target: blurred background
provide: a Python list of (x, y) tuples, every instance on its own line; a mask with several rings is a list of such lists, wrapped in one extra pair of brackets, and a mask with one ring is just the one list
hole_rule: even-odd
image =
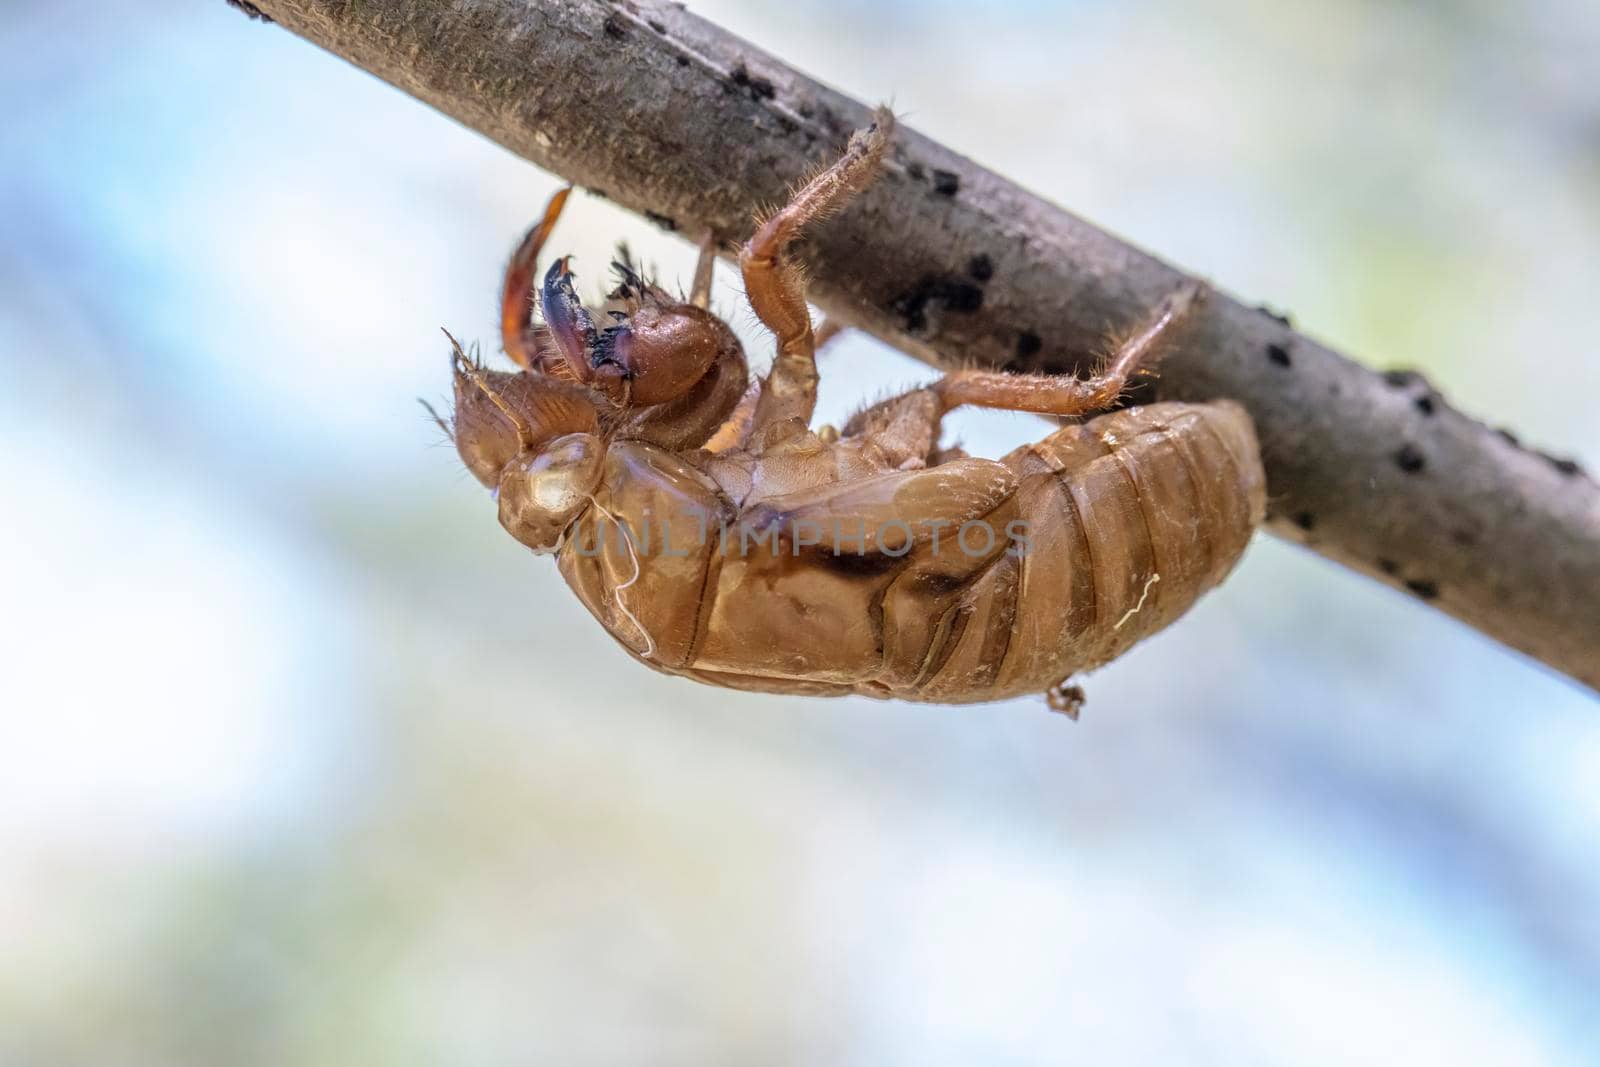
[[(1090, 703), (1076, 726), (1034, 700), (958, 709), (752, 696), (697, 687), (638, 668), (607, 639), (543, 561), (514, 543), (414, 398), (446, 395), (444, 325), (493, 349), (499, 269), (557, 181), (333, 57), (213, 1), (8, 0), (0, 5), (0, 627), (0, 1064), (27, 1065), (674, 1063), (1025, 1064), (1056, 1062), (1571, 1064), (1600, 1062), (1600, 710), (1592, 696), (1413, 601), (1263, 536), (1229, 582), (1182, 623), (1088, 680)], [(1463, 409), (1600, 469), (1595, 298), (1600, 286), (1600, 9), (1585, 0), (1397, 4), (1300, 0), (816, 3), (709, 0), (693, 8), (863, 100), (891, 99), (910, 124), (1244, 298), (1290, 311), (1307, 331), (1380, 366), (1419, 366)], [(693, 249), (598, 199), (576, 196), (555, 237), (592, 289), (618, 237), (673, 280), (688, 280)], [(850, 336), (827, 355), (822, 418), (931, 372), (867, 339)], [(1028, 418), (991, 414), (958, 422), (973, 450), (995, 452), (1041, 430)], [(759, 359), (770, 351), (726, 274), (716, 296)]]

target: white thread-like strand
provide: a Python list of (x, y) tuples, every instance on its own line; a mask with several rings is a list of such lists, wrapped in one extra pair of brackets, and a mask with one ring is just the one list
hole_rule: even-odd
[(1114, 626), (1113, 631), (1120, 630), (1127, 621), (1142, 610), (1151, 587), (1160, 579), (1159, 573), (1153, 573), (1145, 583), (1138, 603), (1124, 614)]
[(616, 605), (621, 614), (634, 626), (645, 642), (646, 647), (640, 654), (643, 659), (651, 659), (656, 647), (653, 638), (635, 615), (628, 607), (621, 594), (635, 584), (642, 575), (642, 567), (629, 530), (626, 525), (622, 523), (591, 494), (589, 498), (595, 508), (617, 527), (626, 545), (634, 569), (632, 575), (627, 581), (617, 585), (612, 589)]

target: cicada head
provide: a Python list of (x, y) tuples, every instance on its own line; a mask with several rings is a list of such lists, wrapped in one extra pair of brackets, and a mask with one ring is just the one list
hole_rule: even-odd
[(599, 482), (605, 449), (595, 397), (586, 388), (531, 372), (500, 372), (481, 368), (456, 345), (453, 360), (454, 416), (447, 428), (466, 467), (484, 485), (495, 490), (502, 524), (520, 541), (539, 552), (558, 548), (564, 533), (591, 498)]
[(533, 373), (487, 370), (465, 354), (452, 337), (454, 352), (452, 359), (454, 414), (447, 428), (466, 467), (485, 487), (498, 487), (502, 472), (512, 460), (568, 433), (598, 433), (600, 419), (593, 395), (583, 387)]

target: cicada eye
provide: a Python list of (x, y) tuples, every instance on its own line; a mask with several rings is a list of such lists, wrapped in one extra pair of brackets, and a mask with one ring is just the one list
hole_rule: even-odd
[(525, 452), (506, 466), (499, 480), (497, 498), (502, 526), (521, 542), (538, 552), (552, 552), (559, 546), (568, 526), (589, 503), (602, 475), (605, 448), (600, 438), (590, 433), (574, 433), (557, 438), (535, 451)]
[(628, 383), (630, 403), (643, 406), (662, 403), (680, 397), (705, 376), (723, 348), (725, 327), (709, 312), (684, 303), (663, 308), (644, 305), (625, 323), (607, 330), (602, 336), (597, 364), (615, 363)]

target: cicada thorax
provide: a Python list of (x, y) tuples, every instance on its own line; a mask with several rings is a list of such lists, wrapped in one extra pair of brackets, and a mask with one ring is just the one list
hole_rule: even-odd
[(708, 584), (715, 572), (718, 531), (731, 515), (731, 506), (714, 481), (678, 455), (646, 441), (613, 441), (606, 453), (603, 476), (589, 507), (568, 530), (557, 559), (562, 575), (587, 608), (623, 646), (655, 667), (668, 670), (686, 665), (694, 648)]

